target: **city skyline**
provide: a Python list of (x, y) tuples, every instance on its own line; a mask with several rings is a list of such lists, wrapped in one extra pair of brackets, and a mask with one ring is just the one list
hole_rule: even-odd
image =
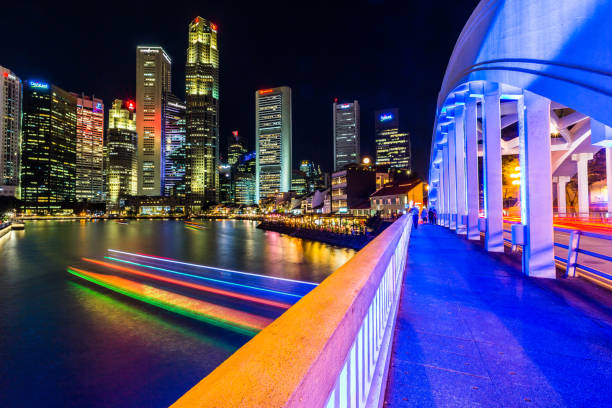
[[(79, 26), (83, 25), (82, 12), (61, 6), (51, 8), (44, 5), (14, 6), (16, 19), (0, 29), (7, 36), (26, 39), (34, 37), (43, 44), (37, 54), (21, 55), (18, 44), (7, 43), (0, 52), (1, 64), (24, 78), (40, 78), (69, 90), (77, 90), (100, 97), (109, 107), (114, 99), (133, 100), (135, 96), (133, 49), (138, 45), (161, 45), (173, 60), (172, 88), (176, 96), (184, 100), (185, 51), (187, 44), (185, 29), (191, 19), (200, 14), (218, 24), (222, 70), (220, 80), (223, 96), (220, 102), (220, 117), (221, 152), (225, 147), (225, 135), (237, 128), (247, 141), (249, 150), (254, 150), (253, 118), (254, 102), (251, 95), (253, 91), (283, 83), (293, 88), (295, 125), (293, 167), (297, 167), (302, 159), (308, 159), (320, 163), (324, 172), (333, 170), (333, 154), (316, 147), (332, 139), (333, 127), (329, 106), (336, 96), (340, 100), (359, 100), (362, 113), (362, 153), (374, 157), (374, 124), (370, 112), (386, 106), (398, 106), (402, 113), (403, 126), (415, 136), (414, 150), (417, 157), (416, 169), (424, 175), (429, 149), (430, 121), (435, 112), (435, 101), (431, 91), (436, 89), (454, 42), (444, 36), (435, 34), (426, 38), (418, 50), (408, 48), (398, 52), (403, 37), (395, 34), (397, 21), (411, 21), (405, 36), (422, 29), (424, 23), (415, 16), (441, 12), (434, 5), (417, 4), (406, 7), (400, 2), (373, 2), (351, 3), (351, 8), (339, 3), (330, 8), (328, 15), (320, 15), (316, 6), (301, 9), (304, 19), (291, 18), (280, 23), (284, 34), (278, 39), (276, 29), (262, 24), (255, 27), (247, 21), (261, 21), (285, 14), (287, 6), (271, 7), (264, 10), (248, 3), (225, 5), (205, 2), (196, 6), (175, 6), (170, 13), (153, 13), (143, 17), (141, 9), (135, 4), (125, 6), (122, 15), (106, 12), (95, 18), (114, 22), (109, 26), (122, 26), (121, 30), (100, 29), (93, 34), (97, 38), (116, 43), (115, 48), (99, 50), (101, 60), (106, 59), (113, 62), (90, 67), (90, 74), (83, 75), (71, 61), (86, 61), (88, 57), (83, 39), (67, 36), (63, 44), (64, 53), (70, 52), (69, 65), (50, 57), (43, 43), (49, 41), (45, 22), (26, 30), (25, 16), (34, 14), (49, 15), (68, 26), (68, 21)], [(441, 18), (457, 17), (457, 21), (466, 20), (472, 7), (449, 2), (442, 12)], [(271, 54), (260, 53), (258, 45), (273, 40), (281, 41)], [(356, 28), (369, 25), (377, 31), (374, 37)], [(303, 24), (314, 19), (317, 23), (317, 30), (311, 33)], [(410, 71), (431, 71), (426, 78), (410, 76)], [(450, 36), (458, 35), (462, 25), (455, 21)], [(343, 40), (349, 32), (355, 35), (355, 41), (347, 42)], [(414, 59), (413, 54), (423, 51), (426, 58)], [(342, 44), (343, 53), (335, 53), (337, 44)], [(375, 52), (365, 61), (366, 49)], [(399, 81), (396, 85), (388, 81), (395, 76)], [(297, 55), (292, 50), (297, 48), (305, 50)], [(247, 60), (251, 69), (243, 69)], [(364, 63), (356, 67), (355, 59)], [(167, 28), (160, 32), (159, 25)], [(414, 98), (405, 96), (413, 92)]]

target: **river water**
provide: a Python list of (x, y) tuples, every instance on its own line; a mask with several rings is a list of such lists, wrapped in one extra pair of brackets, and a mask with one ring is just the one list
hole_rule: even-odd
[(319, 282), (354, 255), (354, 251), (259, 230), (253, 221), (203, 221), (200, 229), (186, 228), (181, 221), (140, 220), (122, 224), (112, 221), (87, 222), (71, 221), (34, 221), (27, 224), (25, 231), (14, 231), (0, 239), (0, 406), (91, 407), (161, 407), (169, 405), (211, 371), (248, 340), (246, 336), (183, 317), (128, 298), (74, 277), (66, 272), (67, 266), (78, 264), (81, 257), (103, 257), (109, 249), (144, 253), (247, 272), (314, 282)]

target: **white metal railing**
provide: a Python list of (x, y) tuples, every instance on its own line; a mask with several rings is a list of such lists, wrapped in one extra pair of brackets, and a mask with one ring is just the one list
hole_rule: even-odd
[(328, 407), (377, 407), (382, 406), (396, 316), (407, 255), (412, 222), (411, 217), (402, 232), (395, 250), (388, 263), (380, 284), (366, 315), (352, 344), (344, 364), (326, 405)]
[(237, 351), (172, 405), (178, 407), (341, 407), (353, 408), (382, 406), (389, 364), (393, 334), (413, 219), (405, 215), (396, 221), (340, 268)]

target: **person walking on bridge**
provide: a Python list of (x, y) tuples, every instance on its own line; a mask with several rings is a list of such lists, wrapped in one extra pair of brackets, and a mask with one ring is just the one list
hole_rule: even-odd
[(418, 207), (414, 206), (410, 211), (409, 214), (412, 216), (413, 226), (414, 229), (418, 229), (419, 213)]

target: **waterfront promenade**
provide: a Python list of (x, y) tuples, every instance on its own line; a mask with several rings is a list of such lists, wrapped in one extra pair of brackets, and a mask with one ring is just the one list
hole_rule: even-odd
[(442, 227), (425, 224), (412, 232), (395, 332), (385, 403), (389, 407), (499, 407), (531, 406), (546, 407), (597, 407), (610, 406), (612, 393), (612, 293), (579, 279), (536, 279), (522, 275), (520, 261), (502, 254), (492, 254), (485, 251), (480, 243), (471, 242)]

